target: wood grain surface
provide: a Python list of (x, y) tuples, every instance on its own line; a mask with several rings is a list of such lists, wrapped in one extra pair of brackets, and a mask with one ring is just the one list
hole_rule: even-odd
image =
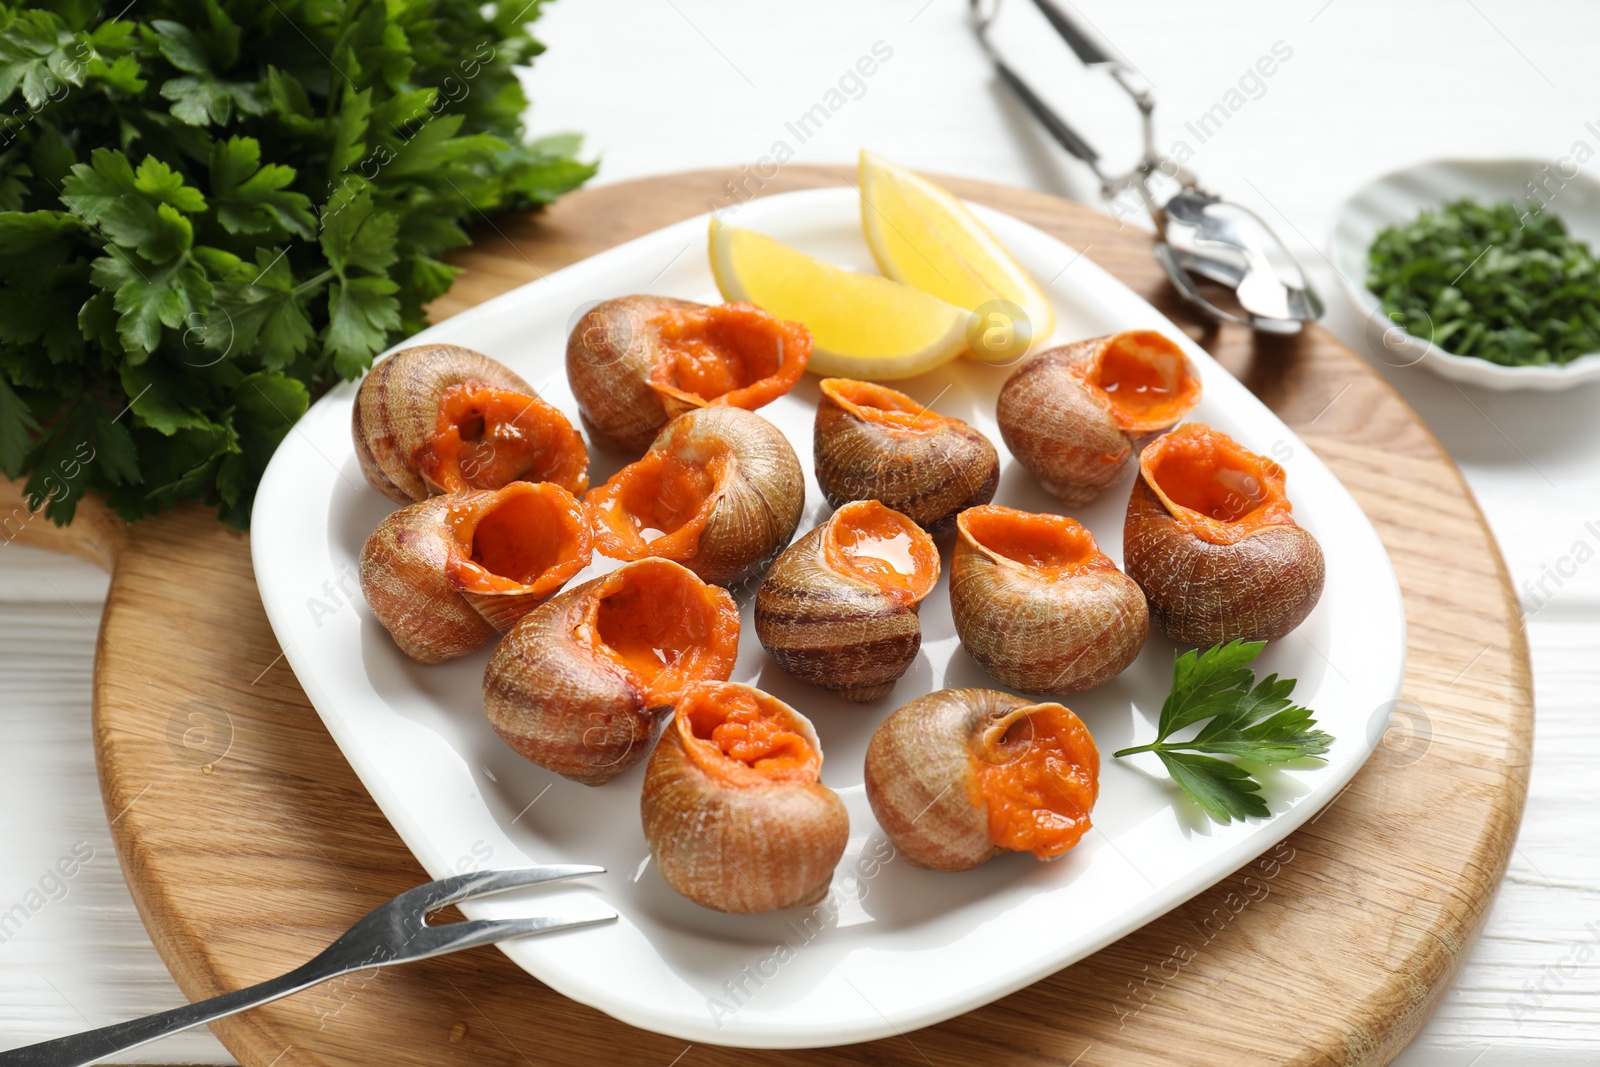
[[(213, 1025), (246, 1067), (351, 1064), (797, 1064), (1386, 1064), (1412, 1036), (1449, 984), (1507, 866), (1527, 790), (1533, 711), (1525, 642), (1503, 564), (1470, 492), (1431, 434), (1359, 358), (1317, 327), (1289, 340), (1198, 323), (1168, 292), (1145, 235), (1081, 207), (1041, 194), (950, 179), (956, 193), (1016, 215), (1080, 249), (1173, 317), (1289, 423), (1346, 484), (1379, 529), (1407, 603), (1408, 660), (1401, 708), (1378, 751), (1337, 800), (1276, 850), (1135, 934), (1015, 995), (936, 1027), (864, 1045), (807, 1052), (752, 1052), (697, 1046), (631, 1028), (549, 991), (492, 950), (352, 977)], [(90, 499), (66, 532), (39, 519), (23, 525), (18, 540), (77, 553), (113, 568), (96, 657), (94, 732), (102, 794), (124, 871), (149, 933), (185, 993), (196, 1000), (273, 976), (309, 958), (368, 908), (426, 878), (354, 776), (282, 660), (256, 592), (246, 538), (195, 507), (125, 528)], [(486, 223), (459, 262), (469, 270), (433, 311), (437, 320), (615, 244), (728, 201), (729, 172), (694, 172), (583, 190), (541, 214)], [(849, 182), (849, 170), (792, 166), (751, 194)], [(18, 506), (20, 487), (0, 482), (0, 512)]]

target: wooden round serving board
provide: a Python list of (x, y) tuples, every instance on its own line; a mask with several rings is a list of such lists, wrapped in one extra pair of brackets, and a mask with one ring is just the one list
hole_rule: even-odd
[[(1404, 699), (1381, 746), (1342, 796), (1285, 844), (1144, 929), (1021, 992), (937, 1027), (864, 1045), (807, 1052), (761, 1053), (697, 1046), (632, 1028), (550, 991), (496, 952), (484, 950), (348, 979), (215, 1024), (217, 1034), (246, 1067), (384, 1063), (388, 1065), (643, 1064), (657, 1067), (760, 1063), (1153, 1065), (1386, 1064), (1414, 1034), (1452, 979), (1502, 877), (1521, 816), (1528, 778), (1533, 715), (1528, 661), (1516, 603), (1491, 535), (1461, 476), (1417, 417), (1361, 360), (1319, 327), (1287, 340), (1198, 323), (1171, 294), (1142, 234), (1082, 207), (1035, 193), (951, 179), (954, 192), (1025, 219), (1086, 253), (1175, 318), (1295, 429), (1354, 493), (1387, 545), (1405, 597), (1409, 634)], [(279, 652), (257, 594), (246, 538), (194, 506), (126, 528), (89, 501), (65, 532), (35, 519), (23, 539), (93, 558), (114, 573), (100, 633), (94, 694), (95, 745), (104, 800), (125, 875), (149, 932), (182, 989), (195, 1000), (259, 981), (305, 961), (373, 905), (426, 878), (333, 744)], [(468, 271), (433, 311), (436, 320), (640, 234), (729, 202), (735, 173), (694, 172), (585, 190), (540, 214), (495, 222), (459, 260)], [(794, 167), (756, 189), (748, 174), (739, 197), (851, 182), (847, 169)], [(20, 489), (0, 482), (0, 510), (15, 506)]]

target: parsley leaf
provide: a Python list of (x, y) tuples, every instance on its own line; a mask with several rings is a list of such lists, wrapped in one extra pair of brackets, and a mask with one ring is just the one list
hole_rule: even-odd
[(393, 214), (376, 212), (370, 191), (362, 187), (352, 193), (342, 188), (329, 203), (322, 217), (321, 247), (331, 267), (342, 276), (347, 269), (356, 268), (377, 272), (385, 271), (395, 262), (398, 221)]
[(231, 274), (228, 283), (219, 292), (204, 326), (202, 341), (207, 348), (225, 357), (236, 349), (258, 351), (265, 370), (280, 371), (290, 367), (316, 334), (302, 300), (309, 287), (297, 286), (288, 265), (288, 249), (257, 248), (255, 266), (243, 265)]
[(97, 229), (116, 246), (137, 250), (146, 260), (161, 262), (186, 250), (192, 242), (194, 229), (184, 214), (205, 211), (207, 204), (201, 192), (185, 184), (182, 176), (154, 157), (147, 157), (136, 172), (123, 152), (101, 148), (94, 151), (89, 164), (75, 164), (63, 184), (62, 202), (91, 228)]
[(95, 463), (112, 483), (121, 485), (137, 482), (139, 478), (135, 447), (131, 434), (118, 418), (97, 405), (93, 411), (95, 425), (94, 436)]
[(83, 85), (84, 69), (81, 59), (89, 50), (57, 16), (45, 11), (22, 10), (16, 12), (0, 30), (0, 101), (20, 88), (24, 100), (30, 109), (39, 109), (67, 86)]
[(1191, 651), (1177, 658), (1174, 665), (1172, 689), (1163, 704), (1159, 725), (1160, 736), (1164, 737), (1195, 722), (1222, 714), (1236, 705), (1239, 687), (1250, 683), (1254, 678), (1248, 667), (1264, 646), (1260, 643), (1248, 644), (1236, 641), (1213, 649), (1202, 657)]
[(163, 337), (162, 326), (176, 328), (185, 325), (211, 297), (211, 287), (203, 271), (186, 255), (161, 265), (135, 261), (137, 257), (113, 249), (114, 254), (95, 260), (91, 270), (91, 278), (98, 287), (113, 292), (114, 306), (118, 313), (117, 331), (130, 363), (137, 364), (157, 348)]
[[(1271, 814), (1260, 793), (1261, 783), (1245, 766), (1222, 757), (1236, 757), (1270, 765), (1323, 756), (1335, 740), (1315, 727), (1312, 711), (1291, 701), (1295, 680), (1269, 675), (1258, 683), (1249, 667), (1266, 643), (1235, 641), (1200, 652), (1190, 650), (1175, 659), (1172, 689), (1162, 706), (1156, 742), (1114, 752), (1114, 758), (1154, 752), (1183, 792), (1218, 823)], [(1201, 721), (1206, 723), (1190, 740), (1169, 741), (1170, 736)]]
[(236, 107), (245, 114), (255, 115), (263, 113), (264, 105), (252, 86), (196, 76), (186, 76), (171, 80), (162, 86), (161, 95), (172, 102), (171, 114), (180, 121), (193, 126), (227, 123)]
[(47, 517), (58, 522), (70, 522), (89, 479), (93, 457), (94, 411), (85, 398), (80, 398), (64, 407), (31, 446), (23, 461), (32, 472), (24, 487), (25, 498), (30, 508), (36, 511), (42, 507)]
[(15, 478), (22, 472), (23, 458), (29, 443), (28, 432), (39, 428), (28, 406), (0, 375), (0, 469), (8, 478)]
[[(75, 322), (87, 268), (74, 260), (75, 246), (84, 231), (81, 222), (68, 213), (49, 211), (0, 213), (0, 320), (0, 342), (42, 351), (50, 364), (71, 365), (81, 358), (85, 345)], [(16, 384), (26, 384), (20, 374), (14, 378)]]
[(332, 126), (332, 144), (328, 161), (328, 178), (336, 182), (347, 175), (366, 153), (365, 137), (372, 107), (372, 90), (363, 90), (358, 92), (344, 92)]
[(124, 366), (120, 381), (130, 398), (129, 408), (143, 426), (164, 436), (172, 436), (186, 430), (205, 429), (211, 425), (210, 420), (184, 401), (179, 384), (157, 367), (146, 364)]
[(1267, 816), (1271, 813), (1259, 794), (1259, 784), (1246, 769), (1237, 764), (1211, 756), (1177, 751), (1161, 751), (1159, 755), (1169, 774), (1184, 792), (1215, 821), (1226, 824), (1236, 819)]
[(398, 291), (398, 285), (386, 277), (367, 276), (334, 283), (331, 287), (328, 304), (330, 320), (323, 339), (333, 356), (336, 370), (346, 377), (361, 373), (374, 350), (382, 346), (387, 331), (399, 326), (399, 305), (393, 294)]
[(260, 163), (260, 145), (254, 138), (234, 137), (214, 145), (210, 160), (212, 201), (216, 205), (217, 221), (230, 233), (295, 235), (307, 239), (315, 231), (315, 221), (310, 211), (310, 201), (306, 196), (289, 188), (296, 178), (295, 169), (281, 165)]
[(189, 125), (227, 124), (236, 108), (244, 115), (259, 115), (265, 112), (267, 104), (258, 86), (250, 82), (224, 80), (215, 74), (213, 62), (226, 67), (237, 60), (240, 28), (218, 9), (206, 34), (174, 21), (157, 19), (149, 25), (162, 55), (175, 67), (186, 74), (166, 82), (159, 94), (172, 102), (171, 115)]

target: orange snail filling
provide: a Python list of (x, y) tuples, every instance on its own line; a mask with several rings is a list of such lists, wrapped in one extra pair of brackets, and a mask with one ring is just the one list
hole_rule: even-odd
[(588, 494), (585, 503), (593, 526), (596, 547), (606, 555), (623, 560), (637, 560), (654, 556), (680, 561), (693, 559), (717, 498), (717, 491), (732, 463), (731, 453), (724, 447), (703, 463), (686, 462), (665, 451), (653, 451), (619, 471), (607, 483)]
[(1084, 724), (1069, 709), (1053, 702), (1018, 708), (994, 721), (980, 736), (969, 786), (973, 801), (987, 810), (990, 841), (1005, 849), (1030, 852), (1042, 859), (1051, 859), (1071, 849), (1091, 826), (1090, 813), (1097, 799), (1099, 762), (1097, 747)]
[(1044, 580), (1055, 581), (1074, 577), (1099, 569), (1114, 568), (1115, 564), (1099, 549), (1091, 532), (1077, 521), (1062, 515), (1030, 513), (998, 505), (985, 505), (965, 510), (958, 518), (959, 529), (978, 546), (1021, 565)]
[(676, 726), (687, 755), (703, 771), (729, 785), (744, 786), (777, 783), (815, 783), (819, 778), (822, 757), (811, 730), (782, 702), (756, 690), (740, 685), (713, 684), (696, 686), (685, 693), (676, 710)]
[(927, 406), (896, 390), (872, 383), (848, 379), (830, 378), (820, 382), (820, 391), (849, 414), (861, 420), (891, 429), (919, 433), (927, 432), (955, 420), (927, 411)]
[(588, 457), (581, 438), (556, 408), (539, 398), (470, 381), (453, 386), (441, 396), (435, 432), (418, 449), (413, 461), (424, 478), (445, 492), (459, 492), (466, 489), (496, 489), (515, 481), (551, 482), (577, 495), (586, 490)]
[(1162, 429), (1173, 424), (1196, 405), (1201, 387), (1198, 379), (1189, 373), (1187, 361), (1181, 349), (1167, 337), (1156, 331), (1140, 330), (1120, 333), (1108, 339), (1094, 358), (1079, 371), (1085, 382), (1101, 392), (1119, 426), (1126, 432), (1138, 434)]
[(659, 561), (648, 561), (610, 573), (598, 588), (578, 631), (596, 650), (624, 669), (640, 688), (647, 707), (668, 706), (682, 689), (698, 681), (726, 678), (734, 666), (739, 636), (739, 615), (730, 595), (720, 588), (707, 585), (679, 567)]
[(446, 573), (459, 589), (479, 593), (533, 593), (542, 597), (551, 595), (588, 564), (591, 554), (591, 537), (581, 504), (561, 487), (548, 483), (514, 482), (492, 494), (450, 506), (448, 521), (454, 541)]
[(1177, 524), (1201, 540), (1220, 545), (1233, 544), (1262, 529), (1278, 525), (1295, 526), (1285, 488), (1286, 473), (1276, 462), (1242, 448), (1234, 439), (1203, 424), (1190, 423), (1162, 437), (1147, 447), (1141, 457), (1141, 474)]
[(916, 604), (926, 597), (938, 580), (940, 563), (938, 551), (931, 537), (908, 518), (874, 500), (847, 503), (828, 521), (823, 539), (823, 551), (828, 563), (838, 572), (859, 578), (903, 603)]
[(701, 405), (715, 403), (754, 410), (787, 393), (798, 381), (806, 367), (813, 344), (808, 331), (798, 323), (780, 320), (751, 303), (732, 303), (664, 312), (652, 319), (660, 342), (650, 377), (655, 387)]

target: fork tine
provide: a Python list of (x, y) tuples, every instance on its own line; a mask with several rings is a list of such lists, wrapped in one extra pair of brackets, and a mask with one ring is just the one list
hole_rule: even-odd
[(602, 873), (606, 868), (592, 865), (566, 864), (550, 864), (525, 867), (482, 871), (447, 877), (409, 890), (394, 898), (394, 904), (423, 913), (460, 901), (528, 886)]
[[(476, 941), (461, 940), (471, 935), (467, 924), (458, 923), (435, 927), (426, 922), (428, 914), (446, 905), (494, 893), (605, 872), (605, 868), (591, 865), (554, 864), (483, 871), (448, 877), (407, 890), (373, 909), (308, 964), (336, 968), (335, 973), (416, 959), (513, 936), (518, 931), (498, 932)], [(521, 932), (529, 933), (568, 926), (615, 920), (615, 914), (605, 912), (602, 918), (541, 918)]]
[(532, 934), (597, 925), (615, 921), (618, 917), (613, 911), (595, 914), (540, 916), (494, 920), (473, 920), (427, 928), (409, 943), (406, 954), (406, 959), (422, 959)]

